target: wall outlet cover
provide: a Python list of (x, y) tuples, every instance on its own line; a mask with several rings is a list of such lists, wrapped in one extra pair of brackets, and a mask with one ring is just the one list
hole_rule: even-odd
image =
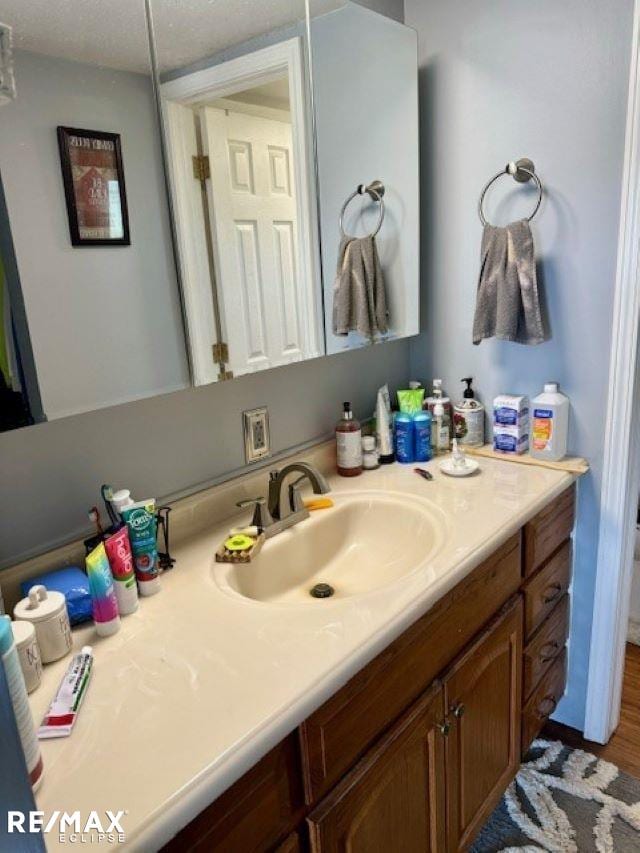
[(243, 412), (243, 417), (245, 452), (245, 458), (247, 463), (255, 462), (269, 456), (271, 452), (270, 447), (270, 441), (268, 411), (266, 407), (261, 407)]

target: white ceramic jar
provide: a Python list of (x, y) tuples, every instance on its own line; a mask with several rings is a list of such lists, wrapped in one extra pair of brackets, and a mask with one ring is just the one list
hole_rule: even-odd
[(40, 685), (42, 673), (42, 663), (34, 626), (31, 622), (20, 620), (11, 623), (15, 643), (21, 668), (24, 676), (27, 692), (31, 693)]
[(14, 609), (14, 619), (32, 623), (34, 627), (40, 652), (42, 663), (46, 664), (57, 660), (68, 654), (72, 646), (72, 638), (65, 597), (62, 593), (55, 591), (48, 591), (43, 585), (37, 584), (30, 589), (28, 596), (17, 603)]

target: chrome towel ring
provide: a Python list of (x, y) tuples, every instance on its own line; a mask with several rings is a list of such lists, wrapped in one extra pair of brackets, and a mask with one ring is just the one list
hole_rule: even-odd
[(385, 187), (378, 179), (368, 185), (360, 184), (356, 189), (345, 201), (341, 209), (339, 220), (339, 226), (342, 237), (350, 236), (345, 233), (343, 225), (345, 211), (351, 201), (357, 196), (367, 193), (373, 201), (379, 202), (380, 207), (378, 220), (375, 230), (368, 236), (375, 237), (380, 230), (383, 223), (385, 212), (383, 197), (385, 193)]
[(530, 222), (539, 210), (542, 199), (543, 189), (542, 184), (535, 171), (535, 167), (532, 161), (527, 158), (522, 158), (515, 162), (512, 161), (507, 164), (505, 168), (492, 177), (486, 184), (481, 193), (478, 205), (478, 213), (482, 224), (485, 225), (489, 224), (484, 216), (483, 207), (484, 199), (487, 192), (491, 185), (503, 175), (511, 175), (517, 182), (525, 183), (532, 179), (538, 188), (538, 197), (533, 211), (526, 221)]

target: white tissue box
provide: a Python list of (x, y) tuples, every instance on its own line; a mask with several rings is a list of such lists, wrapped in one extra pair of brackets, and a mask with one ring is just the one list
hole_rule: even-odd
[(529, 424), (528, 419), (513, 425), (493, 424), (493, 447), (495, 451), (507, 454), (519, 455), (527, 451), (529, 446)]
[(493, 423), (503, 426), (516, 426), (522, 423), (528, 423), (529, 417), (529, 401), (527, 396), (522, 395), (518, 396), (514, 395), (499, 395), (494, 399), (493, 408)]

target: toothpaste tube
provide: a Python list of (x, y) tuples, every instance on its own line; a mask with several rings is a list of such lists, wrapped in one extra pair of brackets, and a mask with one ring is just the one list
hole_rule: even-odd
[(72, 730), (87, 688), (92, 669), (93, 659), (91, 646), (84, 646), (80, 653), (74, 656), (53, 700), (38, 730), (38, 739), (45, 739), (69, 736)]
[(155, 499), (150, 499), (132, 504), (121, 509), (121, 516), (127, 525), (133, 554), (135, 573), (138, 582), (139, 592), (142, 596), (152, 595), (159, 591), (160, 585), (158, 574), (158, 555), (156, 542), (157, 524), (155, 512)]
[(118, 631), (120, 627), (120, 620), (113, 579), (104, 544), (101, 542), (85, 559), (87, 572), (92, 599), (92, 613), (96, 630), (99, 636), (108, 636)]
[(104, 544), (113, 577), (116, 596), (120, 615), (127, 615), (137, 610), (138, 606), (138, 594), (134, 569), (133, 557), (130, 545), (128, 528), (124, 525), (105, 540)]

